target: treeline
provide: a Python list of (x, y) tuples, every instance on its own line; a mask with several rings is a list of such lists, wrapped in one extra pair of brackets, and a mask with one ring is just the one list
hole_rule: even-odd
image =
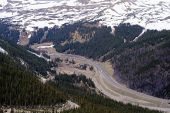
[[(68, 40), (70, 40), (72, 38), (70, 34), (71, 33), (77, 30), (81, 29), (81, 31), (85, 31), (87, 33), (91, 31), (93, 29), (86, 29), (86, 27), (82, 26), (86, 23), (90, 24), (94, 24), (98, 21), (92, 22), (83, 22), (82, 21), (72, 24), (66, 24), (62, 25), (62, 27), (55, 26), (52, 28), (44, 27), (46, 28), (40, 28), (38, 29), (37, 27), (37, 31), (34, 31), (32, 37), (31, 35), (30, 43), (28, 44), (39, 43), (49, 41), (51, 41), (56, 44), (61, 44), (61, 42)], [(46, 38), (43, 39), (44, 34), (47, 30), (48, 31), (47, 34)], [(95, 29), (97, 28), (92, 28)]]
[[(58, 44), (56, 45), (56, 49), (61, 52), (66, 52), (66, 51), (73, 54), (76, 54), (89, 57), (89, 58), (98, 59), (103, 58), (104, 55), (109, 54), (112, 50), (117, 48), (124, 43), (124, 39), (125, 39), (130, 42), (142, 32), (143, 28), (138, 26), (131, 26), (128, 24), (122, 24), (116, 27), (114, 33), (112, 33), (112, 31), (111, 27), (104, 26), (100, 27), (90, 27), (84, 26), (84, 24), (81, 25), (76, 28), (79, 30), (77, 30), (81, 35), (86, 34), (90, 34), (94, 31), (94, 35), (87, 41), (83, 43), (77, 42), (70, 42), (64, 45)], [(128, 32), (132, 31), (135, 33), (130, 33)], [(93, 22), (92, 26), (94, 24)], [(127, 30), (128, 28), (130, 30)], [(72, 37), (71, 37), (69, 38), (74, 38)], [(71, 30), (70, 33), (72, 32)], [(125, 29), (126, 27), (127, 29)]]
[[(55, 46), (58, 52), (65, 52), (74, 54), (78, 54), (84, 56), (85, 56), (96, 59), (97, 59), (104, 56), (102, 55), (108, 54), (109, 52), (123, 44), (125, 39), (128, 42), (132, 41), (136, 37), (142, 32), (143, 28), (139, 26), (135, 25), (134, 26), (130, 26), (130, 24), (122, 24), (116, 27), (115, 28), (114, 34), (112, 34), (112, 30), (111, 27), (103, 26), (100, 27), (98, 24), (98, 21), (93, 22), (80, 22), (72, 24), (64, 25), (60, 28), (56, 26), (52, 28), (46, 28), (40, 29), (36, 32), (34, 32), (30, 40), (30, 44), (35, 43), (39, 43), (45, 41), (51, 41), (55, 43)], [(71, 34), (76, 32), (79, 33), (81, 37), (77, 37), (80, 38), (86, 39), (87, 40), (83, 43), (82, 43), (78, 41), (72, 41), (75, 37)], [(42, 41), (44, 34), (47, 30), (48, 32), (46, 38)]]

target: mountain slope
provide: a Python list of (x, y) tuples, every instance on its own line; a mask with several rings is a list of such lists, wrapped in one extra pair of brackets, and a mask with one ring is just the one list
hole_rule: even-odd
[[(24, 106), (24, 111), (31, 111), (35, 110), (36, 106), (40, 106), (37, 109), (42, 107), (42, 111), (46, 110), (46, 106), (49, 110), (53, 105), (59, 105), (64, 102), (65, 102), (66, 99), (70, 99), (76, 102), (80, 105), (80, 108), (74, 110), (64, 111), (64, 113), (75, 113), (79, 112), (94, 113), (126, 113), (160, 113), (160, 112), (148, 110), (149, 109), (138, 108), (140, 107), (129, 105), (125, 105), (103, 97), (98, 95), (90, 88), (94, 88), (94, 86), (93, 82), (88, 79), (85, 78), (85, 76), (81, 76), (71, 75), (72, 76), (64, 75), (58, 75), (56, 76), (54, 81), (53, 82), (49, 82), (45, 84), (41, 83), (39, 79), (30, 71), (26, 69), (18, 62), (15, 58), (3, 53), (0, 53), (0, 96), (0, 106), (8, 106), (14, 108), (18, 108), (18, 106), (22, 112), (22, 110)], [(75, 85), (80, 83), (85, 85), (82, 87), (79, 85)], [(33, 110), (32, 109), (33, 106)]]
[[(44, 76), (48, 75), (47, 74), (47, 71), (50, 71), (50, 69), (52, 65), (52, 63), (50, 62), (48, 62), (42, 58), (39, 58), (36, 56), (27, 51), (27, 48), (25, 48), (21, 46), (17, 45), (13, 42), (3, 38), (1, 38), (0, 41), (0, 46), (4, 49), (9, 53), (9, 55), (18, 60), (27, 68)], [(7, 41), (4, 41), (5, 40)]]
[(34, 27), (44, 28), (45, 26), (52, 27), (55, 25), (61, 26), (63, 24), (68, 23), (72, 23), (83, 20), (89, 21), (100, 20), (100, 23), (110, 26), (115, 26), (121, 23), (128, 23), (140, 25), (148, 29), (155, 29), (159, 30), (166, 29), (170, 29), (169, 24), (170, 20), (169, 19), (170, 10), (169, 8), (170, 2), (166, 0), (96, 0), (48, 0), (50, 1), (44, 0), (8, 0), (8, 3), (4, 2), (4, 6), (0, 12), (1, 18), (5, 19), (9, 21), (14, 24), (21, 25), (21, 28), (25, 28), (28, 30), (33, 31)]
[(164, 31), (160, 32), (154, 31), (147, 31), (141, 38), (138, 42), (134, 43), (127, 44), (121, 47), (114, 52), (109, 56), (113, 56), (112, 61), (115, 67), (115, 70), (117, 70), (117, 73), (116, 73), (118, 80), (124, 83), (129, 87), (138, 91), (146, 93), (152, 95), (164, 98), (170, 98), (169, 92), (168, 88), (170, 83), (169, 81), (170, 77), (170, 72), (169, 68), (170, 64), (170, 35), (170, 31)]
[[(83, 56), (88, 56), (88, 57), (96, 59), (104, 56), (104, 55), (109, 53), (113, 49), (118, 47), (123, 44), (124, 44), (124, 41), (129, 42), (133, 41), (134, 39), (140, 35), (144, 28), (141, 27), (136, 25), (132, 26), (129, 24), (120, 24), (119, 26), (115, 27), (114, 31), (112, 31), (111, 27), (104, 26), (100, 26), (97, 21), (93, 22), (79, 22), (74, 24), (64, 25), (61, 28), (55, 27), (47, 29), (47, 28), (36, 30), (38, 31), (33, 32), (32, 36), (30, 39), (30, 44), (46, 42), (51, 41), (54, 43), (56, 48), (58, 52), (64, 52), (82, 55)], [(43, 39), (43, 36), (46, 31), (48, 31), (46, 39)]]
[(0, 106), (4, 105), (17, 106), (27, 106), (46, 105), (53, 105), (67, 101), (66, 100), (66, 96), (60, 91), (47, 84), (45, 84), (41, 83), (39, 79), (33, 73), (28, 70), (27, 70), (18, 62), (11, 57), (7, 55), (0, 53), (0, 96)]
[[(32, 111), (36, 109), (46, 110), (46, 107), (53, 110), (53, 105), (59, 105), (69, 99), (79, 104), (81, 108), (73, 110), (67, 111), (64, 112), (73, 113), (81, 112), (92, 113), (125, 113), (123, 112), (130, 113), (161, 113), (159, 112), (141, 108), (136, 106), (122, 104), (109, 99), (95, 93), (94, 89), (95, 87), (93, 82), (89, 79), (84, 76), (70, 75), (72, 76), (64, 75), (57, 75), (53, 81), (48, 82), (44, 84), (40, 82), (39, 78), (34, 74), (33, 74), (31, 69), (27, 68), (20, 64), (22, 64), (11, 52), (14, 48), (19, 52), (23, 52), (28, 55), (30, 53), (24, 52), (25, 48), (21, 49), (20, 46), (14, 45), (5, 41), (1, 39), (1, 45), (3, 50), (8, 51), (8, 54), (2, 53), (0, 51), (0, 92), (0, 107), (3, 106), (7, 106), (15, 108), (20, 108), (21, 111), (24, 106), (24, 111)], [(38, 57), (37, 60), (41, 62), (41, 61)], [(0, 110), (3, 109), (3, 107)]]
[[(61, 28), (56, 27), (48, 29), (48, 33), (47, 37), (44, 41), (50, 41), (54, 42), (57, 51), (81, 55), (98, 60), (105, 61), (111, 61), (115, 70), (115, 76), (119, 82), (126, 84), (130, 88), (134, 89), (138, 91), (163, 98), (170, 98), (168, 87), (169, 87), (169, 47), (170, 31), (166, 30), (161, 31), (151, 30), (146, 30), (144, 33), (144, 28), (137, 26), (132, 26), (129, 24), (122, 24), (116, 27), (113, 35), (111, 28), (104, 26), (100, 27), (95, 23), (84, 23), (80, 22), (72, 25), (66, 25)], [(40, 43), (41, 37), (38, 36), (39, 32), (35, 32), (36, 35), (33, 35), (30, 42), (35, 43)], [(40, 33), (43, 34), (44, 29), (40, 29)], [(165, 93), (159, 93), (163, 91)]]

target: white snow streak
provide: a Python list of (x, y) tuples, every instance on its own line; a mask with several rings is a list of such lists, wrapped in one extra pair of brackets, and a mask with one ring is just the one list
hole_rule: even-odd
[(9, 53), (3, 49), (4, 48), (0, 47), (0, 53), (7, 54)]

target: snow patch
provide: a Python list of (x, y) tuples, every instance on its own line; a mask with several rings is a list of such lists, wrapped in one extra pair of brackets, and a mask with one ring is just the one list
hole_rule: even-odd
[(3, 49), (4, 48), (0, 47), (0, 53), (7, 54), (9, 53)]
[(55, 46), (53, 45), (48, 45), (46, 46), (42, 46), (36, 47), (39, 49), (52, 48)]
[(49, 62), (50, 60), (51, 62), (51, 60), (45, 57), (41, 54), (40, 55), (31, 51), (28, 50), (28, 52), (40, 58), (42, 58)]

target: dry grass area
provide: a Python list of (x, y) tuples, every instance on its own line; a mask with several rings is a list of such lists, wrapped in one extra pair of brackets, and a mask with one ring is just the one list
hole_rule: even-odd
[(90, 70), (87, 66), (87, 69), (80, 69), (79, 63), (68, 65), (67, 65), (63, 63), (61, 65), (60, 64), (58, 68), (56, 68), (56, 69), (58, 73), (72, 75), (72, 74), (81, 75), (86, 75), (87, 78), (90, 78), (94, 76), (95, 75), (95, 71)]
[[(96, 74), (94, 70), (90, 70), (90, 67), (92, 66), (84, 64), (85, 63), (80, 60), (76, 60), (71, 58), (63, 57), (58, 58), (61, 60), (61, 61), (58, 66), (58, 67), (55, 68), (56, 72), (58, 73), (71, 75), (74, 74), (79, 75), (83, 74), (81, 75), (86, 75), (86, 77), (90, 78)], [(54, 60), (56, 59), (56, 56), (51, 54), (55, 54), (57, 53), (56, 49), (52, 46), (54, 44), (51, 42), (46, 42), (48, 43), (35, 44), (30, 46), (30, 48), (31, 48), (36, 51), (42, 53), (44, 53), (50, 56), (51, 59)], [(86, 69), (81, 69), (82, 64), (83, 65), (86, 65)], [(74, 63), (71, 62), (74, 61)]]

